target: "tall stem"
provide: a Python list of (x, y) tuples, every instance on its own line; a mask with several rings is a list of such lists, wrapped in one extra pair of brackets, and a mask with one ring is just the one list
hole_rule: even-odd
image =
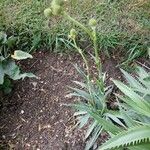
[(90, 72), (88, 62), (85, 57), (82, 51), (77, 45), (75, 39), (73, 39), (74, 45), (76, 49), (77, 49), (83, 60), (86, 66), (87, 72), (87, 80), (88, 88), (90, 96), (90, 98), (91, 98), (89, 102), (93, 105), (94, 105), (93, 97), (91, 88), (90, 83)]
[(87, 61), (82, 51), (77, 45), (75, 39), (73, 39), (74, 45), (76, 49), (77, 49), (83, 60), (86, 66), (87, 72), (87, 79), (90, 80), (90, 75), (89, 66)]
[(97, 41), (96, 28), (93, 28), (93, 39), (94, 49), (95, 55), (95, 59), (96, 63), (95, 61), (97, 69), (100, 76), (102, 79), (102, 71), (101, 60), (99, 56), (98, 49)]
[[(77, 26), (79, 27), (88, 34), (94, 45), (95, 61), (98, 72), (101, 82), (102, 85), (103, 83), (102, 70), (101, 59), (99, 58), (98, 49), (97, 41), (96, 28), (93, 28), (93, 32), (87, 28), (79, 22), (70, 16), (64, 11), (63, 13), (64, 17), (72, 22)], [(90, 84), (90, 75), (88, 63), (83, 53), (82, 52), (82, 51), (77, 45), (74, 39), (74, 43), (75, 47), (78, 51), (82, 57), (85, 63), (87, 70), (87, 76), (89, 91), (92, 99), (92, 94)], [(93, 102), (92, 103), (93, 105)]]
[(92, 40), (93, 38), (93, 36), (90, 30), (83, 25), (79, 22), (70, 16), (65, 12), (63, 14), (65, 18), (66, 18), (72, 22), (76, 25), (80, 27), (82, 29), (89, 35)]
[(97, 38), (96, 32), (96, 28), (93, 29), (93, 32), (92, 32), (87, 28), (79, 22), (70, 16), (65, 12), (63, 14), (65, 18), (66, 18), (72, 22), (76, 25), (80, 27), (82, 29), (89, 35), (91, 40), (93, 41), (95, 54), (96, 62), (95, 61), (97, 68), (98, 72), (101, 78), (102, 76), (102, 70), (101, 61), (98, 54)]

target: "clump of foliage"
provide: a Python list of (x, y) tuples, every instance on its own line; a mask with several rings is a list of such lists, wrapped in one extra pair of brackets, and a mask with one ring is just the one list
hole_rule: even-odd
[(100, 57), (99, 59), (99, 54), (97, 36), (97, 21), (93, 18), (89, 20), (88, 27), (82, 24), (75, 19), (70, 16), (64, 9), (64, 0), (53, 0), (49, 8), (45, 9), (44, 13), (47, 18), (54, 16), (60, 16), (65, 18), (74, 24), (74, 26), (77, 26), (88, 35), (92, 42), (94, 50), (94, 54), (90, 54), (94, 61), (97, 69), (97, 74), (94, 78), (90, 72), (89, 66), (88, 62), (87, 57), (82, 49), (78, 45), (76, 41), (77, 33), (76, 29), (71, 29), (68, 37), (72, 41), (72, 45), (82, 57), (86, 67), (86, 72), (82, 71), (78, 66), (75, 66), (77, 70), (83, 78), (84, 82), (73, 81), (82, 88), (75, 88), (69, 87), (74, 91), (68, 96), (75, 96), (80, 97), (81, 101), (80, 103), (73, 105), (77, 111), (74, 115), (75, 115), (78, 121), (77, 125), (81, 128), (87, 124), (88, 128), (85, 138), (87, 141), (85, 149), (88, 150), (93, 146), (99, 136), (103, 132), (107, 132), (111, 138), (104, 144), (98, 149), (102, 149), (101, 150), (118, 148), (121, 149), (127, 148), (132, 150), (133, 149), (143, 148), (147, 150), (150, 145), (149, 141), (150, 139), (149, 128), (150, 130), (150, 113), (149, 115), (150, 105), (148, 100), (149, 98), (149, 90), (150, 86), (149, 81), (150, 76), (143, 69), (139, 68), (140, 72), (139, 76), (138, 81), (126, 72), (122, 70), (126, 77), (130, 83), (131, 87), (129, 87), (118, 81), (113, 81), (117, 86), (125, 95), (125, 97), (117, 96), (124, 102), (118, 103), (119, 110), (112, 110), (108, 109), (107, 102), (109, 100), (109, 96), (112, 91), (112, 86), (105, 86), (105, 75), (102, 71), (102, 65)]
[(0, 89), (3, 89), (5, 93), (7, 93), (11, 92), (12, 87), (11, 80), (9, 79), (15, 80), (24, 79), (26, 77), (34, 77), (36, 76), (31, 73), (21, 73), (20, 68), (16, 63), (15, 60), (21, 60), (29, 58), (32, 58), (32, 55), (29, 54), (20, 50), (16, 50), (13, 55), (11, 55), (12, 51), (10, 51), (14, 48), (17, 38), (13, 36), (7, 37), (7, 36), (4, 32), (0, 32)]
[(150, 146), (150, 94), (150, 74), (146, 72), (143, 68), (139, 67), (138, 68), (137, 75), (134, 79), (130, 74), (123, 70), (122, 71), (128, 83), (128, 86), (123, 83), (119, 81), (114, 80), (115, 85), (119, 88), (124, 95), (125, 96), (117, 95), (117, 96), (122, 102), (119, 103), (119, 109), (122, 121), (127, 126), (123, 129), (122, 127), (122, 131), (117, 134), (116, 134), (111, 138), (103, 145), (99, 148), (100, 150), (113, 149), (120, 148), (120, 149), (125, 147), (132, 150), (138, 150), (140, 149), (149, 150)]

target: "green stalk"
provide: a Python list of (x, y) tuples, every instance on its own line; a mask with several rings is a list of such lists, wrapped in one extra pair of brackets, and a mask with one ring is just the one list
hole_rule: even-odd
[[(103, 84), (102, 79), (102, 70), (101, 59), (99, 58), (98, 49), (97, 41), (96, 28), (93, 28), (93, 32), (87, 28), (79, 22), (73, 18), (64, 11), (63, 14), (64, 17), (68, 20), (72, 22), (77, 26), (79, 27), (88, 34), (94, 45), (95, 61), (95, 62), (97, 69), (101, 82), (101, 84)], [(77, 45), (74, 39), (74, 43), (75, 47), (78, 51), (82, 57), (85, 63), (87, 70), (87, 74), (88, 86), (90, 83), (90, 75), (88, 63), (83, 53), (82, 52), (82, 51)], [(89, 90), (91, 97), (92, 95), (91, 90), (89, 85)]]
[(82, 51), (77, 45), (75, 39), (73, 39), (74, 45), (75, 47), (78, 51), (84, 61), (85, 65), (86, 65), (87, 73), (87, 79), (90, 80), (90, 73), (88, 63)]
[(73, 39), (74, 45), (77, 50), (81, 56), (86, 66), (87, 72), (87, 80), (88, 88), (90, 95), (91, 99), (90, 102), (93, 106), (94, 104), (91, 88), (90, 85), (90, 74), (88, 62), (85, 57), (82, 51), (77, 45), (75, 39)]
[(94, 28), (93, 31), (93, 42), (94, 46), (95, 58), (96, 60), (95, 61), (98, 72), (101, 78), (102, 78), (102, 71), (101, 60), (99, 56), (98, 49), (97, 41), (96, 28)]
[(89, 35), (91, 40), (93, 41), (95, 54), (96, 62), (95, 61), (98, 71), (99, 74), (102, 78), (102, 70), (101, 63), (98, 53), (97, 38), (96, 33), (96, 29), (92, 30), (94, 31), (92, 32), (87, 28), (79, 22), (73, 18), (65, 12), (63, 12), (64, 17), (72, 22), (76, 25), (78, 26), (83, 30)]
[(93, 38), (93, 36), (90, 30), (83, 25), (79, 22), (73, 18), (64, 11), (63, 13), (64, 17), (72, 22), (77, 26), (78, 26), (82, 29), (89, 35), (92, 40)]

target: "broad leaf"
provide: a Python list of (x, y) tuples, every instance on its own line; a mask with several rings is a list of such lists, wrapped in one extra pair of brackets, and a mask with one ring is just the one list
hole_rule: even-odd
[(11, 55), (12, 58), (17, 60), (21, 60), (29, 58), (33, 58), (32, 55), (31, 55), (28, 53), (20, 50), (16, 50), (13, 55)]

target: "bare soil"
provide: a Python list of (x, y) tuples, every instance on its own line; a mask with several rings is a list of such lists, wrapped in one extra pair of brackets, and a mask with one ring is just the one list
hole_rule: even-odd
[[(66, 96), (69, 92), (67, 85), (73, 86), (72, 80), (80, 79), (77, 73), (72, 64), (73, 63), (77, 63), (82, 66), (81, 58), (77, 55), (69, 56), (63, 56), (56, 54), (51, 54), (44, 52), (39, 52), (34, 55), (34, 59), (28, 62), (23, 63), (24, 69), (31, 72), (35, 73), (38, 77), (38, 79), (26, 79), (23, 81), (16, 82), (14, 88), (13, 92), (9, 96), (4, 95), (1, 97), (0, 120), (0, 149), (29, 150), (83, 150), (85, 145), (84, 136), (84, 130), (75, 129), (74, 127), (76, 122), (73, 116), (74, 110), (65, 105), (78, 101), (74, 98), (67, 98)], [(121, 74), (118, 68), (116, 68), (117, 62), (115, 58), (107, 59), (103, 57), (103, 65), (104, 71), (107, 71), (108, 75), (108, 82), (110, 76), (113, 78), (120, 78)]]

